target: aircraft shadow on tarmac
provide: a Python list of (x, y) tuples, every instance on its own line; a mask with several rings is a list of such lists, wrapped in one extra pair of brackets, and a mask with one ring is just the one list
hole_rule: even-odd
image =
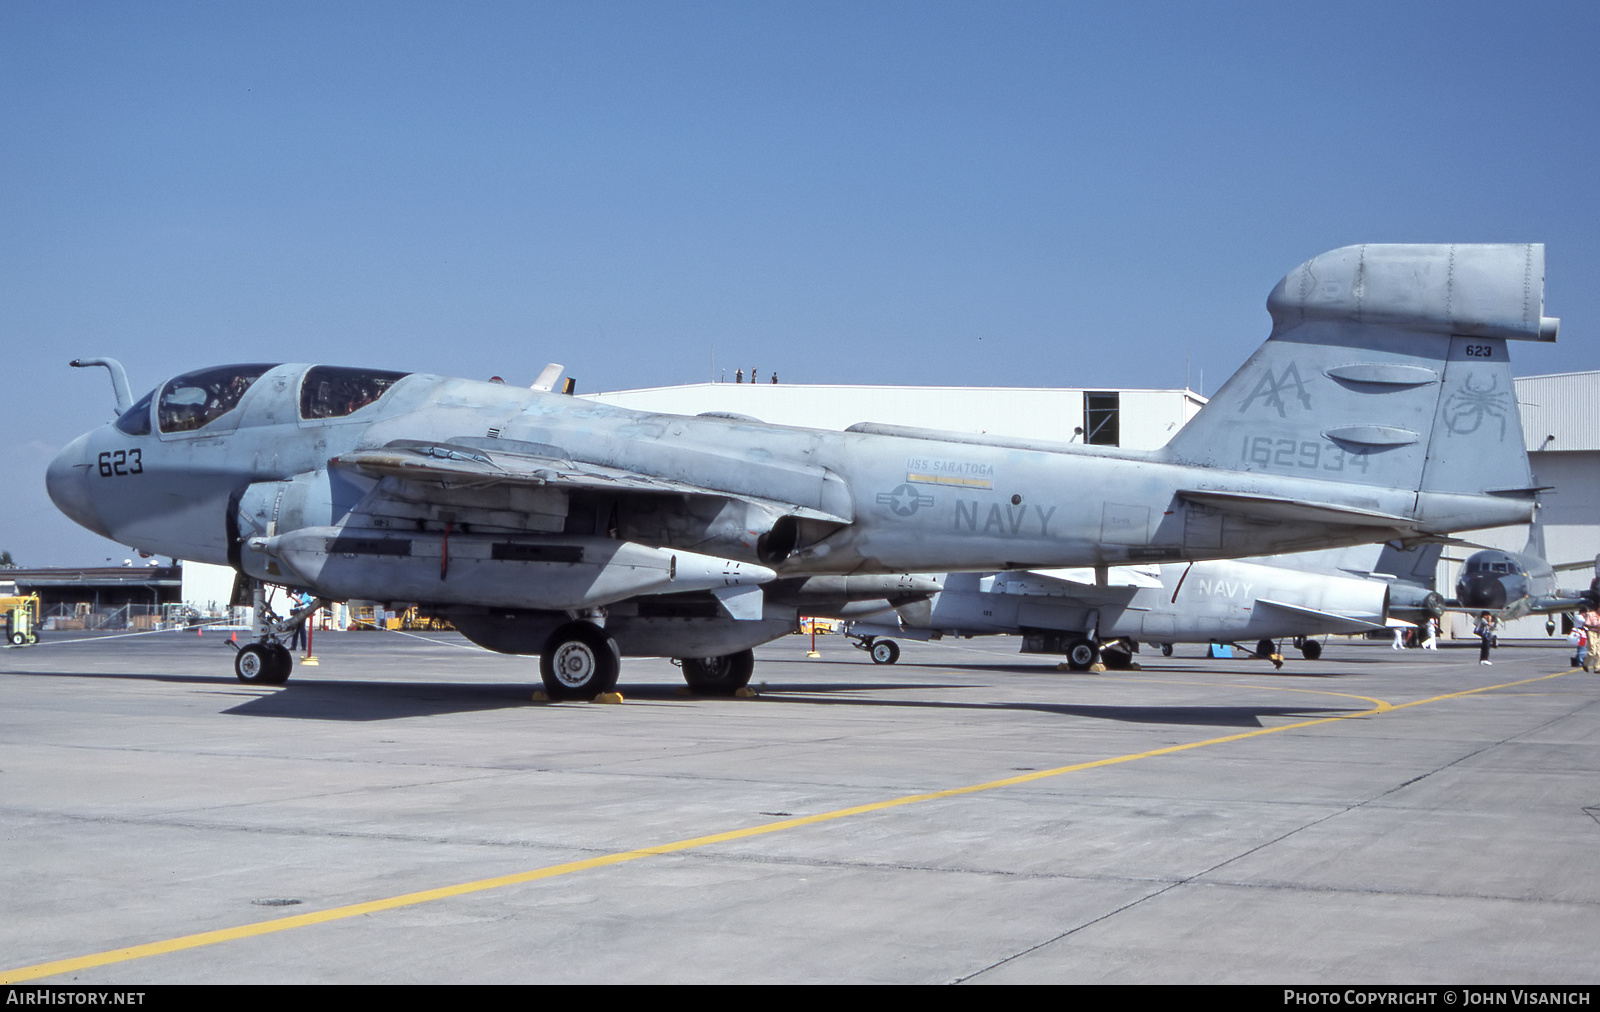
[[(1058, 675), (1063, 679), (1088, 679), (1176, 674), (1237, 676), (1283, 678), (1335, 678), (1356, 674), (1370, 674), (1369, 668), (1375, 665), (1388, 665), (1417, 659), (1403, 654), (1398, 656), (1372, 652), (1374, 656), (1338, 657), (1307, 661), (1287, 657), (1283, 668), (1274, 670), (1268, 661), (1244, 658), (1224, 659), (1195, 658), (1191, 660), (1155, 658), (1153, 662), (1141, 661), (1141, 669), (1112, 669), (1102, 673), (1083, 671), (1059, 671), (1051, 664), (988, 664), (965, 662), (924, 666), (950, 671), (981, 671), (1050, 676)], [(905, 668), (920, 665), (901, 661), (898, 667)]]
[[(1352, 712), (1351, 707), (1225, 706), (1131, 706), (1012, 701), (1000, 702), (866, 698), (853, 694), (863, 692), (947, 690), (962, 686), (880, 682), (819, 685), (765, 684), (755, 700), (689, 696), (682, 687), (662, 684), (620, 685), (619, 692), (633, 703), (827, 705), (1031, 712), (1086, 719), (1155, 724), (1241, 728), (1258, 728), (1264, 718), (1306, 719)], [(251, 699), (223, 712), (234, 715), (345, 721), (371, 721), (527, 706), (532, 688), (527, 684), (389, 683), (366, 681), (307, 681)], [(593, 705), (569, 702), (561, 707)]]
[[(10, 676), (150, 681), (186, 685), (197, 691), (249, 698), (220, 712), (237, 716), (344, 721), (374, 721), (515, 708), (529, 705), (534, 684), (310, 679), (294, 681), (279, 690), (248, 687), (226, 677), (133, 672), (14, 673)], [(974, 684), (875, 681), (871, 682), (795, 683), (763, 683), (755, 700), (689, 696), (683, 686), (655, 683), (618, 686), (625, 699), (635, 702), (742, 705), (824, 705), (1030, 712), (1085, 719), (1154, 724), (1246, 728), (1262, 727), (1262, 718), (1306, 719), (1352, 712), (1348, 706), (1331, 708), (1241, 705), (1201, 706), (1140, 706), (1020, 701), (978, 701), (866, 698), (855, 693), (968, 690), (982, 687)], [(590, 705), (585, 703), (564, 703), (561, 708)]]
[[(1065, 684), (1088, 682), (1098, 679), (1111, 679), (1121, 676), (1143, 676), (1172, 674), (1323, 678), (1337, 677), (1353, 673), (1328, 667), (1326, 662), (1318, 660), (1316, 669), (1285, 667), (1279, 670), (1272, 669), (1269, 662), (1212, 662), (1189, 664), (1170, 662), (1158, 665), (1146, 665), (1139, 669), (1113, 669), (1105, 672), (1061, 671), (1052, 664), (988, 664), (969, 662), (949, 664), (923, 665), (903, 661), (897, 666), (902, 669), (921, 666), (952, 672), (989, 672), (1058, 678)], [(1235, 664), (1230, 667), (1219, 666), (1228, 663)], [(1365, 664), (1364, 660), (1349, 663)]]
[[(769, 684), (762, 690), (767, 701), (821, 705), (848, 705), (886, 707), (919, 707), (970, 710), (1020, 711), (1101, 720), (1152, 724), (1246, 728), (1260, 728), (1264, 717), (1307, 719), (1357, 712), (1359, 708), (1344, 707), (1214, 706), (1142, 706), (1037, 702), (1028, 701), (972, 702), (941, 700), (870, 699), (831, 696), (843, 687), (831, 685), (825, 687)], [(936, 688), (949, 689), (951, 685), (941, 685)]]

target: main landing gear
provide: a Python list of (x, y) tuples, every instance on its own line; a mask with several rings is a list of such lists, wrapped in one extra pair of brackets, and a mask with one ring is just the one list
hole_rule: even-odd
[(691, 691), (703, 695), (732, 696), (747, 685), (753, 673), (754, 661), (753, 649), (747, 649), (733, 654), (701, 658), (680, 658), (684, 677)]
[[(1291, 639), (1292, 646), (1300, 651), (1304, 660), (1318, 660), (1322, 653), (1322, 642), (1303, 636), (1296, 636)], [(1261, 639), (1253, 652), (1255, 656), (1271, 661), (1276, 669), (1281, 669), (1283, 659), (1281, 649), (1270, 639)]]
[(1256, 645), (1253, 651), (1249, 650), (1238, 644), (1233, 644), (1233, 647), (1243, 653), (1250, 654), (1259, 659), (1267, 660), (1273, 665), (1275, 670), (1281, 670), (1283, 663), (1283, 659), (1274, 642), (1269, 639), (1261, 639)]
[(290, 650), (282, 644), (282, 639), (292, 634), (295, 628), (309, 620), (313, 613), (329, 602), (319, 598), (293, 610), (288, 617), (279, 617), (267, 603), (264, 585), (251, 580), (251, 594), (253, 609), (252, 642), (242, 646), (235, 645), (234, 671), (239, 681), (246, 684), (276, 686), (285, 684), (292, 673), (293, 659)]
[(1318, 660), (1322, 654), (1323, 646), (1321, 642), (1307, 637), (1295, 637), (1292, 642), (1295, 647), (1301, 651), (1303, 657), (1307, 660)]
[(615, 641), (600, 625), (587, 621), (573, 621), (559, 627), (548, 638), (540, 655), (540, 673), (547, 695), (553, 700), (591, 699), (614, 689), (620, 672), (621, 654)]
[[(549, 636), (540, 655), (540, 673), (547, 697), (554, 701), (591, 700), (614, 690), (620, 673), (621, 653), (615, 639), (594, 620), (573, 620), (559, 627)], [(754, 668), (754, 654), (752, 648), (726, 655), (678, 658), (688, 688), (698, 695), (731, 696), (749, 684)]]
[(1108, 670), (1138, 670), (1133, 656), (1135, 651), (1133, 642), (1124, 638), (1101, 643), (1088, 637), (1080, 637), (1067, 645), (1065, 662), (1067, 669), (1074, 671)]

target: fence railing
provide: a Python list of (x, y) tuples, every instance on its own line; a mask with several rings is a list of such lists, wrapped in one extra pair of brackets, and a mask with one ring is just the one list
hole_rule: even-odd
[(81, 602), (57, 604), (46, 608), (40, 618), (40, 626), (45, 631), (141, 631), (187, 627), (211, 620), (200, 615), (196, 610), (183, 605), (130, 604), (99, 607)]

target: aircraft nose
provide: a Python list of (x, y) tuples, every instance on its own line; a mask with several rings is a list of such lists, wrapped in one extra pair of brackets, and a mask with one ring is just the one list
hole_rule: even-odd
[(51, 462), (46, 473), (47, 490), (51, 499), (60, 510), (80, 525), (103, 536), (110, 536), (95, 506), (91, 483), (94, 473), (88, 445), (90, 436), (86, 434), (69, 443)]
[(1470, 575), (1462, 579), (1459, 589), (1459, 594), (1462, 605), (1469, 608), (1496, 610), (1506, 607), (1507, 592), (1503, 581), (1496, 575), (1479, 573)]

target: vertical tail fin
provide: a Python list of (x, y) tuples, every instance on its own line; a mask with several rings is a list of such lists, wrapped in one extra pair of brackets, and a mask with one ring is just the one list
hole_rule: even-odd
[(1519, 245), (1370, 245), (1341, 248), (1306, 262), (1279, 282), (1267, 300), (1274, 327), (1268, 340), (1169, 443), (1165, 453), (1174, 461), (1230, 469), (1411, 490), (1476, 494), (1524, 490), (1532, 485), (1506, 348), (1506, 340), (1554, 340), (1558, 321), (1543, 317), (1543, 246)]
[(1521, 554), (1532, 556), (1542, 559), (1548, 560), (1544, 527), (1538, 511), (1535, 511), (1533, 522), (1529, 526), (1527, 540)]

